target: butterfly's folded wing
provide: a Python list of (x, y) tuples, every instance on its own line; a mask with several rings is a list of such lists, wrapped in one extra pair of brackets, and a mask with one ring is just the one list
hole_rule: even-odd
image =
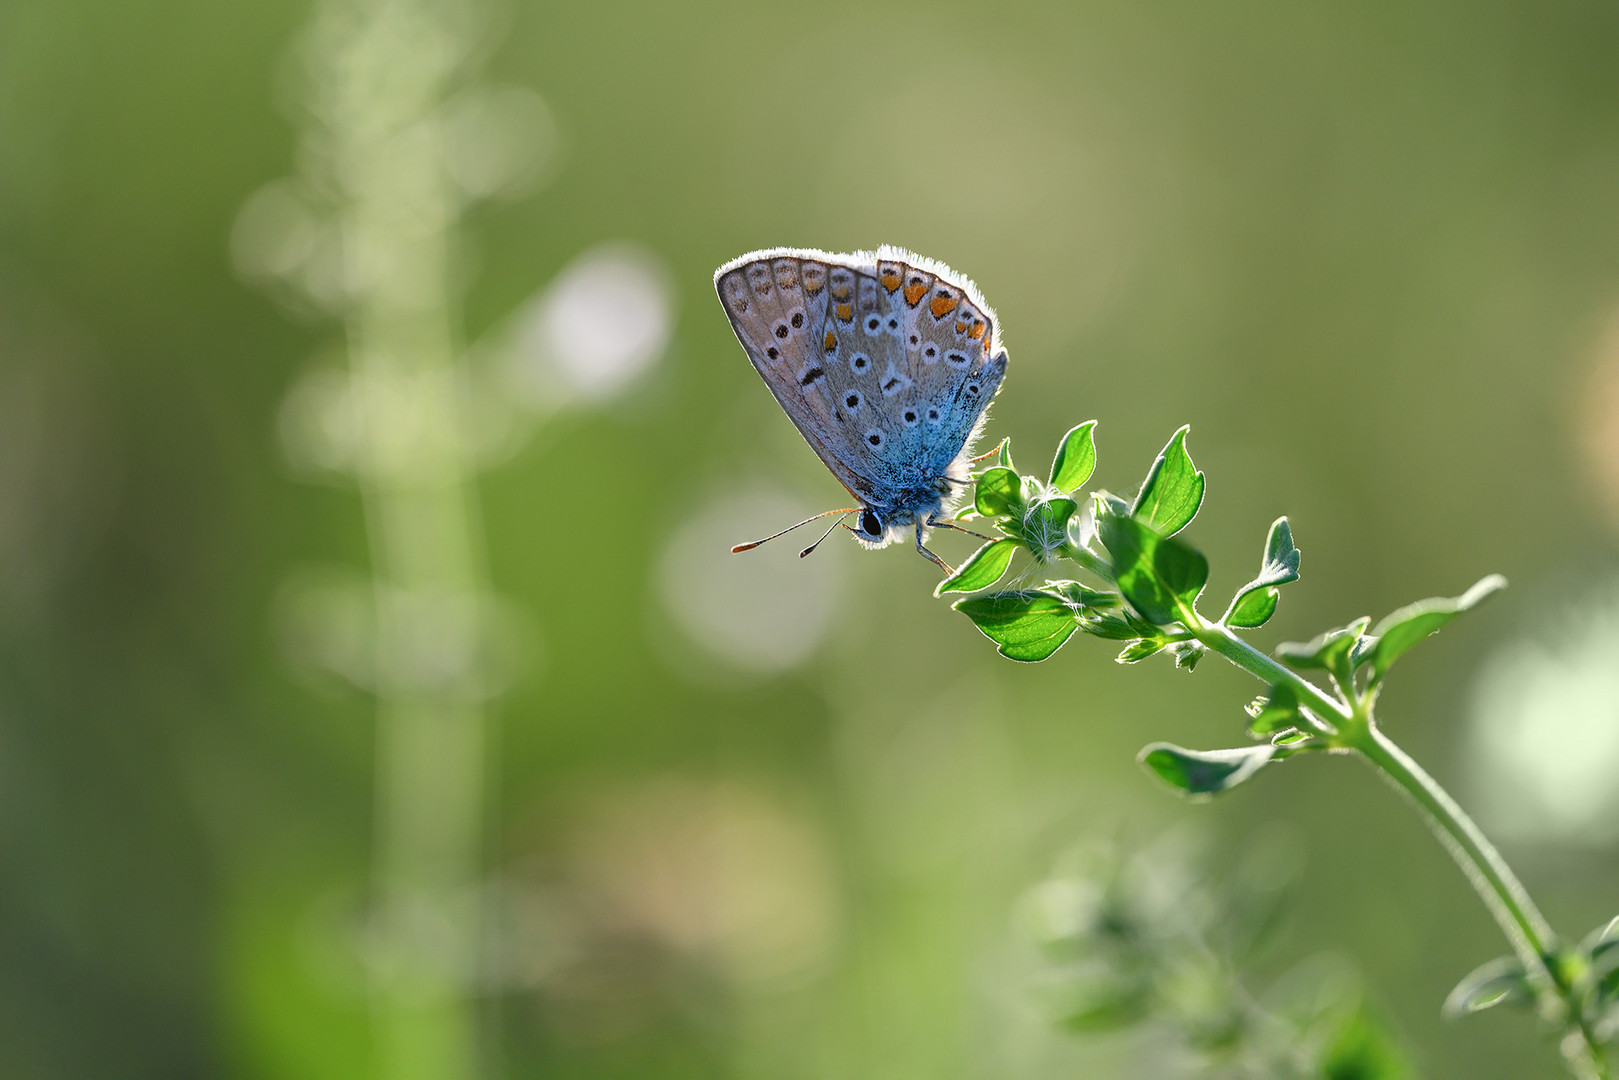
[(931, 488), (941, 476), (955, 472), (1006, 369), (993, 314), (971, 283), (939, 264), (897, 249), (843, 256), (788, 248), (757, 252), (727, 264), (716, 273), (716, 285), (730, 320), (754, 365), (801, 434), (846, 488), (873, 505), (893, 505), (902, 496)]
[(716, 274), (716, 287), (731, 324), (756, 369), (792, 422), (832, 473), (855, 495), (870, 503), (878, 500), (876, 477), (858, 468), (842, 410), (836, 404), (832, 387), (839, 375), (828, 370), (834, 361), (826, 354), (824, 328), (828, 317), (830, 262), (783, 249), (753, 253), (722, 266)]
[(1004, 379), (1007, 357), (1000, 344), (998, 320), (972, 282), (941, 264), (898, 249), (885, 248), (878, 251), (878, 282), (884, 291), (895, 297), (902, 317), (899, 341), (904, 355), (895, 368), (909, 379), (897, 410), (904, 458), (915, 462), (931, 476), (952, 475), (959, 479), (964, 475), (964, 462), (977, 435), (986, 410)]

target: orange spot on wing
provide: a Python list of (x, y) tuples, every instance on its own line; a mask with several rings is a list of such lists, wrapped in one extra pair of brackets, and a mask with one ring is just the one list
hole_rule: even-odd
[(830, 352), (836, 349), (838, 342), (836, 335), (829, 330), (825, 335), (824, 342), (824, 350)]
[(935, 318), (942, 318), (956, 308), (959, 302), (958, 298), (945, 295), (936, 295), (931, 303), (930, 308)]
[(955, 333), (960, 334), (965, 333), (968, 328), (968, 323), (961, 321), (957, 321), (955, 325)]
[(881, 276), (880, 281), (883, 287), (887, 292), (891, 293), (898, 289), (901, 283), (901, 278), (899, 274), (892, 272), (888, 272)]
[(835, 315), (840, 321), (847, 322), (852, 320), (853, 316), (853, 309), (852, 304), (845, 302), (836, 305), (835, 310)]
[(976, 339), (982, 338), (985, 332), (986, 324), (982, 321), (976, 321), (969, 331), (969, 337)]
[(908, 285), (904, 291), (904, 296), (906, 301), (909, 306), (914, 307), (918, 304), (927, 291), (928, 287), (926, 284), (919, 283)]

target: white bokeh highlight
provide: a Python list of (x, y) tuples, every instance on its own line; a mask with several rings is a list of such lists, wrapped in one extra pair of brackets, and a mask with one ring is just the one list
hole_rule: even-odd
[(664, 355), (674, 324), (674, 300), (668, 274), (661, 259), (640, 245), (616, 242), (593, 247), (573, 260), (517, 318), (515, 337), (507, 356), (516, 385), (539, 403), (572, 396), (599, 402), (613, 396)]
[(1563, 614), (1555, 632), (1510, 643), (1490, 657), (1477, 681), (1472, 698), (1473, 740), (1478, 792), (1488, 824), (1505, 838), (1603, 846), (1619, 840), (1619, 695), (1619, 581), (1591, 591), (1588, 600)]

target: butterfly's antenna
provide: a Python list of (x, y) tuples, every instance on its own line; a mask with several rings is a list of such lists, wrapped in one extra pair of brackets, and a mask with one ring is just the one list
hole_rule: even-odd
[(969, 459), (968, 464), (976, 464), (998, 454), (1006, 445), (1007, 439), (1003, 438), (1003, 440), (987, 452), (976, 457)]
[(845, 515), (858, 511), (861, 507), (832, 510), (815, 515), (767, 537), (752, 542), (736, 545), (731, 548), (731, 553), (739, 553), (753, 549), (769, 541), (777, 538), (802, 526), (831, 515)]
[(801, 559), (813, 553), (816, 549), (845, 519), (840, 518), (832, 524), (819, 539), (804, 549), (799, 553)]

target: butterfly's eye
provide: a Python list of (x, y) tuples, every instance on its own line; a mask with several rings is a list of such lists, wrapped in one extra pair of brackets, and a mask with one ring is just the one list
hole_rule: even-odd
[(860, 530), (868, 536), (879, 536), (883, 530), (883, 525), (879, 517), (870, 509), (866, 509), (862, 514), (859, 521)]

